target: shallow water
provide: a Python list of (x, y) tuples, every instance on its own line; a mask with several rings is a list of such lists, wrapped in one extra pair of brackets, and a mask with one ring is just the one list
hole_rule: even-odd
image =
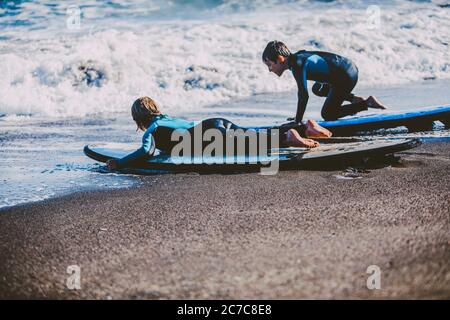
[[(108, 172), (104, 166), (86, 157), (82, 152), (84, 145), (111, 142), (128, 143), (130, 148), (139, 147), (141, 133), (136, 131), (134, 123), (128, 114), (118, 114), (114, 116), (54, 119), (20, 116), (0, 118), (0, 183), (0, 207), (40, 200), (80, 190), (118, 188), (136, 186), (144, 181), (145, 177), (129, 174), (116, 174)], [(295, 92), (280, 94), (264, 94), (209, 107), (199, 112), (172, 114), (193, 119), (201, 119), (209, 117), (225, 117), (241, 125), (266, 125), (285, 122), (286, 118), (293, 115), (296, 107)], [(450, 102), (450, 90), (444, 90), (450, 83), (437, 81), (395, 87), (364, 89), (360, 90), (361, 94), (374, 93), (394, 111), (405, 110), (420, 106), (438, 105)], [(386, 137), (393, 138), (418, 137), (427, 141), (435, 141), (450, 139), (450, 130), (445, 129), (443, 125), (436, 124), (434, 131), (410, 133), (404, 128), (400, 128), (372, 133), (375, 137), (381, 138)], [(314, 97), (310, 101), (305, 118), (318, 118), (322, 100)]]
[(20, 203), (45, 199), (50, 197), (64, 194), (83, 189), (109, 188), (128, 187), (139, 183), (139, 177), (133, 178), (105, 172), (103, 167), (85, 157), (81, 150), (84, 144), (90, 141), (108, 141), (112, 139), (124, 141), (127, 136), (125, 126), (118, 125), (115, 119), (103, 119), (86, 121), (74, 119), (59, 121), (51, 121), (26, 118), (17, 118), (13, 121), (0, 120), (0, 162), (2, 169), (0, 175), (0, 207), (8, 206)]

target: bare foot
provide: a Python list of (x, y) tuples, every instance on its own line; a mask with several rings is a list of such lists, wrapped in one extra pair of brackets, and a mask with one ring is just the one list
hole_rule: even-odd
[(381, 109), (383, 110), (387, 108), (382, 104), (373, 96), (369, 96), (366, 100), (368, 108)]
[(364, 98), (358, 96), (354, 96), (351, 102), (353, 104), (366, 101)]
[(286, 136), (287, 138), (286, 143), (290, 146), (295, 147), (299, 147), (312, 148), (317, 147), (320, 145), (317, 141), (310, 139), (301, 137), (299, 133), (294, 129), (290, 129), (289, 131), (288, 129)]
[(308, 120), (306, 124), (307, 128), (306, 127), (305, 133), (308, 138), (329, 138), (333, 135), (330, 131), (325, 128), (321, 126), (314, 120)]

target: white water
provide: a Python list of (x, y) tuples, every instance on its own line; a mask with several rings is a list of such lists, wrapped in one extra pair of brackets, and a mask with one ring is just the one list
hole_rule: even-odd
[[(331, 51), (347, 56), (355, 61), (360, 71), (360, 86), (387, 85), (427, 79), (450, 79), (450, 9), (441, 1), (422, 2), (400, 1), (340, 1), (324, 2), (304, 1), (195, 1), (189, 5), (182, 1), (130, 1), (112, 2), (76, 1), (80, 13), (79, 28), (77, 22), (77, 8), (68, 6), (69, 2), (44, 1), (20, 3), (15, 11), (4, 7), (0, 9), (0, 113), (7, 116), (26, 115), (50, 117), (91, 116), (98, 113), (107, 114), (126, 112), (135, 98), (142, 95), (150, 95), (169, 113), (195, 112), (202, 108), (235, 98), (240, 98), (263, 93), (295, 90), (295, 83), (288, 71), (281, 79), (268, 72), (260, 57), (267, 41), (278, 39), (286, 42), (293, 52), (299, 49), (317, 49)], [(378, 7), (367, 7), (371, 3), (378, 3)]]

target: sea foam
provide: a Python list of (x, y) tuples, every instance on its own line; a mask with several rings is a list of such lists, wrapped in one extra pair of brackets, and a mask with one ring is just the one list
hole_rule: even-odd
[(190, 112), (229, 100), (263, 93), (293, 91), (297, 85), (287, 71), (279, 80), (261, 61), (261, 53), (268, 41), (276, 39), (283, 41), (294, 51), (301, 49), (332, 51), (353, 59), (360, 70), (359, 86), (389, 85), (415, 81), (450, 78), (450, 27), (449, 10), (442, 2), (378, 1), (379, 5), (371, 5), (361, 1), (336, 1), (329, 3), (310, 1), (199, 1), (189, 6), (183, 2), (145, 1), (121, 1), (120, 5), (109, 2), (77, 1), (78, 7), (68, 6), (63, 2), (24, 2), (12, 8), (2, 7), (0, 14), (1, 35), (0, 42), (0, 114), (60, 117), (127, 112), (134, 99), (147, 94), (164, 107), (165, 112)]

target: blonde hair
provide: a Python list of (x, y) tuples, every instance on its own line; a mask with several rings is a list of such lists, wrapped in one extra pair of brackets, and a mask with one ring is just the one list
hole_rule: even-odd
[(133, 104), (131, 108), (131, 112), (133, 120), (135, 121), (139, 129), (144, 131), (147, 129), (150, 122), (154, 117), (161, 114), (159, 108), (155, 102), (150, 98), (145, 96), (137, 99)]

